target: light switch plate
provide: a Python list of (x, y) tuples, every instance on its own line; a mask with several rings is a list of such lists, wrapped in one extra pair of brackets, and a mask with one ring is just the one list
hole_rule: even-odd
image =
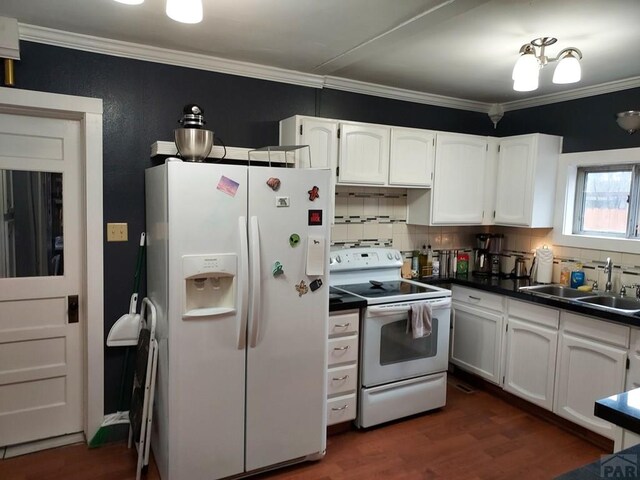
[(128, 240), (128, 223), (107, 223), (107, 242), (123, 242)]

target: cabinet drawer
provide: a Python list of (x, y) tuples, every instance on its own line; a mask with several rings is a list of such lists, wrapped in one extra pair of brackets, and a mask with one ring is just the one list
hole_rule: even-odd
[(353, 310), (346, 313), (331, 314), (329, 318), (329, 335), (332, 336), (357, 333), (359, 326), (359, 310)]
[(559, 311), (552, 308), (544, 307), (530, 303), (507, 299), (508, 311), (509, 317), (514, 317), (522, 319), (548, 327), (557, 330), (559, 326)]
[(333, 338), (328, 340), (328, 366), (350, 362), (356, 362), (358, 355), (358, 336), (354, 335), (353, 336)]
[(604, 342), (624, 348), (628, 348), (629, 344), (630, 328), (626, 326), (615, 324), (589, 317), (575, 314), (563, 311), (561, 317), (561, 330), (568, 332), (584, 337), (593, 339), (599, 342)]
[(474, 289), (453, 285), (452, 288), (452, 300), (454, 301), (461, 302), (483, 308), (503, 312), (503, 296), (485, 292), (481, 290)]
[(355, 391), (357, 383), (357, 364), (338, 367), (328, 369), (327, 388), (327, 396), (333, 396), (347, 392)]
[(355, 419), (356, 415), (356, 393), (352, 394), (333, 398), (327, 401), (327, 426)]

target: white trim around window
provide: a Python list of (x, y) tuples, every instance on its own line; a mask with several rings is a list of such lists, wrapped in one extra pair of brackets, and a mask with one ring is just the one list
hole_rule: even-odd
[(553, 243), (562, 246), (612, 251), (640, 254), (640, 240), (609, 237), (597, 237), (573, 234), (573, 217), (575, 209), (575, 193), (577, 177), (577, 168), (582, 167), (605, 165), (617, 165), (631, 163), (640, 163), (640, 148), (608, 150), (561, 154), (559, 159), (555, 209), (554, 216)]

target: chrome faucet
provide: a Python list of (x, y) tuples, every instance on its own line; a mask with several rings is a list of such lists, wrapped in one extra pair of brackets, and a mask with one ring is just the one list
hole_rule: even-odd
[(606, 262), (606, 264), (604, 268), (604, 273), (607, 273), (607, 280), (605, 286), (605, 292), (611, 292), (612, 288), (612, 284), (611, 280), (613, 265), (612, 261), (610, 257), (607, 257)]

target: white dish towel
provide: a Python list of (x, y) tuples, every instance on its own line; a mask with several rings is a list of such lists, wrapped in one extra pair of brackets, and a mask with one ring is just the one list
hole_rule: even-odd
[(414, 339), (429, 336), (432, 330), (432, 312), (431, 305), (427, 302), (419, 302), (411, 305), (409, 318), (407, 322), (407, 333), (411, 330)]

